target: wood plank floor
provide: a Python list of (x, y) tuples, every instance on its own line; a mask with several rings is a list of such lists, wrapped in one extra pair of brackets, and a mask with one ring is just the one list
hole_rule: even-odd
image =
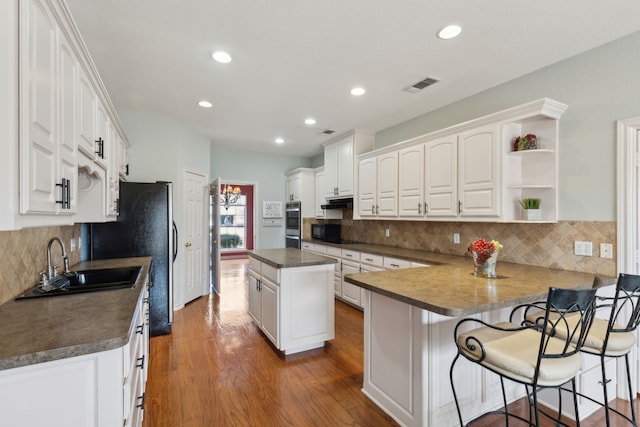
[[(201, 297), (175, 313), (172, 334), (152, 338), (143, 427), (292, 426), (398, 426), (395, 422), (361, 393), (363, 375), (363, 317), (361, 312), (336, 301), (336, 337), (323, 348), (288, 356), (277, 353), (252, 323), (247, 310), (246, 260), (229, 260), (222, 263), (222, 295)], [(605, 426), (602, 410), (580, 424), (584, 427)], [(492, 416), (477, 423), (477, 427), (505, 425), (502, 418)], [(522, 401), (511, 405), (516, 412), (524, 412)], [(629, 425), (614, 419), (613, 427)], [(629, 406), (623, 401), (617, 401), (623, 409)]]

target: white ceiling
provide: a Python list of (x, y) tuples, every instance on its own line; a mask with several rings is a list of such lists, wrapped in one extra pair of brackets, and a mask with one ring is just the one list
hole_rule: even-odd
[[(66, 0), (118, 111), (137, 111), (171, 118), (211, 138), (213, 142), (248, 150), (309, 157), (323, 152), (321, 143), (331, 138), (319, 133), (329, 128), (341, 133), (355, 128), (378, 131), (621, 37), (640, 30), (640, 0), (251, 0)], [(460, 38), (440, 41), (434, 34), (450, 22), (464, 26)], [(415, 95), (400, 90), (428, 76), (436, 77), (440, 82)], [(212, 61), (211, 52), (226, 49), (234, 59), (226, 65)], [(367, 89), (365, 96), (353, 97), (348, 91), (357, 84)], [(196, 105), (202, 98), (212, 101), (214, 107), (206, 110)], [(307, 127), (303, 119), (313, 116), (318, 123)], [(279, 135), (285, 139), (284, 145), (275, 145), (272, 140)]]

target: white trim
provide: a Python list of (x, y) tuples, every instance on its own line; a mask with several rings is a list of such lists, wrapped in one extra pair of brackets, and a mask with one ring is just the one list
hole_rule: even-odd
[[(640, 116), (617, 121), (617, 171), (616, 175), (617, 201), (617, 271), (632, 274), (640, 274), (640, 270), (638, 266), (638, 252), (640, 236), (638, 225), (640, 219), (639, 200), (638, 195), (640, 191), (638, 168), (638, 135), (640, 131)], [(624, 380), (626, 374), (622, 360), (620, 357), (617, 364), (617, 396), (629, 400), (626, 384)], [(636, 390), (640, 381), (640, 371), (637, 364), (638, 352), (637, 345), (629, 356), (631, 376), (634, 390)], [(636, 331), (636, 342), (638, 342), (638, 331)]]

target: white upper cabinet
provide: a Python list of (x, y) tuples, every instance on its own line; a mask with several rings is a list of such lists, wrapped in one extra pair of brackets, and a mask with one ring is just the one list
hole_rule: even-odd
[[(524, 198), (540, 198), (543, 215), (539, 222), (557, 222), (558, 211), (558, 120), (568, 106), (545, 98), (393, 145), (359, 157), (358, 196), (359, 209), (353, 213), (362, 218), (395, 217), (404, 219), (509, 222), (524, 222), (524, 214), (519, 202)], [(538, 148), (514, 152), (513, 143), (515, 138), (533, 133), (538, 139)], [(396, 156), (395, 167), (382, 167), (381, 158), (388, 166), (393, 164), (392, 155)]]
[(301, 203), (301, 212), (303, 218), (311, 217), (315, 217), (315, 170), (308, 168), (298, 168), (285, 173), (286, 193), (286, 202), (290, 202), (297, 201)]
[(357, 200), (358, 212), (361, 217), (396, 217), (398, 210), (398, 154), (395, 150), (394, 152), (386, 153), (377, 156), (364, 158), (359, 161), (358, 170), (359, 191)]
[(425, 204), (423, 207), (423, 214), (430, 218), (456, 217), (458, 212), (457, 181), (458, 147), (456, 134), (429, 141), (425, 145), (425, 153), (426, 157), (425, 170)]
[(497, 125), (489, 125), (461, 133), (458, 137), (458, 214), (463, 217), (479, 217), (483, 216), (496, 217), (500, 215), (499, 196), (499, 177), (498, 136)]
[[(78, 65), (63, 34), (59, 30), (54, 17), (44, 5), (36, 0), (21, 3), (20, 58), (20, 76), (19, 101), (21, 118), (20, 127), (20, 214), (72, 215), (76, 208), (74, 195), (77, 178), (77, 144), (75, 115), (77, 110), (76, 85)], [(70, 219), (52, 220), (53, 223), (69, 223)]]
[[(0, 194), (6, 205), (0, 213), (0, 230), (13, 230), (29, 227), (65, 225), (83, 220), (104, 221), (105, 211), (107, 178), (110, 132), (126, 142), (126, 137), (113, 106), (84, 44), (77, 36), (79, 33), (63, 0), (13, 0), (0, 3), (0, 26), (4, 41), (0, 46), (4, 78), (0, 80), (0, 132), (5, 143), (4, 156), (0, 163), (0, 178), (4, 184)], [(87, 188), (101, 193), (96, 196), (86, 197)], [(99, 215), (87, 214), (87, 210), (99, 206)], [(103, 147), (98, 147), (96, 141), (102, 136), (105, 142)], [(96, 179), (93, 184), (86, 181), (86, 175)], [(82, 179), (79, 178), (79, 169), (83, 170)]]
[(357, 131), (336, 138), (326, 144), (324, 149), (325, 175), (325, 198), (329, 200), (339, 198), (354, 197), (358, 192), (355, 171), (358, 155), (370, 151), (373, 145), (373, 136)]
[(425, 148), (424, 144), (417, 144), (398, 151), (398, 196), (399, 200), (398, 213), (400, 217), (422, 217), (424, 213), (424, 203), (423, 199), (424, 187), (425, 161)]

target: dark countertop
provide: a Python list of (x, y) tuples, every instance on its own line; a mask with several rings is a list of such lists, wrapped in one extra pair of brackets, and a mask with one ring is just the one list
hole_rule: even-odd
[[(440, 314), (454, 317), (465, 316), (539, 300), (545, 300), (549, 287), (570, 288), (591, 287), (594, 279), (594, 274), (545, 268), (497, 261), (497, 279), (489, 279), (472, 276), (473, 264), (471, 258), (451, 255), (434, 254), (434, 259), (443, 264), (425, 267), (346, 275), (346, 281), (369, 290), (406, 303)], [(616, 279), (602, 276), (602, 279), (613, 284)]]
[(71, 270), (125, 267), (143, 265), (143, 270), (134, 288), (103, 291), (72, 295), (40, 298), (16, 301), (12, 300), (0, 305), (0, 370), (13, 368), (113, 349), (124, 346), (128, 341), (137, 304), (144, 289), (143, 284), (148, 273), (151, 261), (150, 257), (86, 261), (72, 266)]
[[(569, 288), (588, 287), (592, 286), (595, 274), (546, 268), (505, 262), (501, 262), (499, 256), (496, 271), (499, 277), (495, 280), (472, 276), (473, 264), (471, 257), (442, 254), (423, 251), (367, 244), (333, 244), (317, 240), (306, 240), (305, 241), (385, 256), (389, 256), (432, 265), (424, 267), (345, 275), (345, 281), (396, 300), (440, 314), (453, 317), (466, 316), (528, 302), (545, 299), (550, 287)], [(609, 284), (615, 284), (615, 278), (599, 276)]]
[(274, 249), (254, 250), (249, 252), (249, 256), (257, 259), (276, 268), (287, 268), (307, 266), (333, 264), (337, 262), (334, 258), (327, 257), (306, 251), (302, 251), (298, 249), (287, 248), (285, 249)]

